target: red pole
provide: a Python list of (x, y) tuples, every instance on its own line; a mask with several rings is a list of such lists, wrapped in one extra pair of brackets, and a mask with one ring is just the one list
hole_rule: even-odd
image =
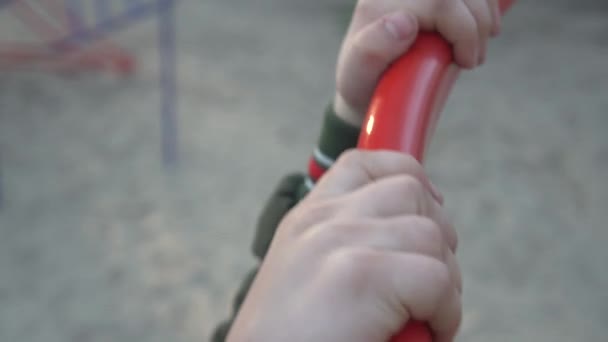
[[(359, 149), (384, 149), (401, 151), (410, 154), (423, 162), (424, 152), (442, 108), (458, 75), (458, 69), (453, 63), (452, 47), (437, 33), (422, 33), (408, 53), (395, 62), (384, 74), (377, 87), (364, 122), (358, 144)], [(423, 323), (410, 320), (403, 330), (392, 338), (390, 342), (432, 342), (431, 330)], [(514, 0), (500, 0), (501, 9), (503, 13), (510, 7)]]

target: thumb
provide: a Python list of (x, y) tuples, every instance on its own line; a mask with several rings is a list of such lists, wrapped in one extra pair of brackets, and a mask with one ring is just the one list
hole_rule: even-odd
[(358, 33), (345, 42), (344, 51), (338, 64), (337, 77), (337, 84), (338, 98), (363, 119), (377, 83), (381, 75), (393, 61), (405, 53), (414, 42), (418, 32), (418, 23), (414, 16), (404, 11), (397, 11), (384, 16), (378, 20), (361, 29)]

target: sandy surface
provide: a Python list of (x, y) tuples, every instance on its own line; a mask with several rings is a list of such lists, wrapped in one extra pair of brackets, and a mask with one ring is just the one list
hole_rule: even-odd
[[(128, 80), (90, 75), (66, 78), (40, 73), (0, 73), (0, 153), (5, 202), (0, 214), (0, 341), (204, 341), (215, 323), (227, 314), (230, 299), (244, 273), (254, 263), (248, 252), (255, 220), (264, 199), (284, 172), (303, 169), (318, 132), (322, 110), (332, 90), (332, 70), (343, 28), (340, 24), (344, 0), (318, 1), (314, 5), (294, 0), (205, 1), (183, 0), (179, 7), (180, 128), (181, 162), (178, 170), (164, 171), (160, 164), (157, 71), (153, 22), (144, 23), (118, 36), (118, 40), (134, 50), (141, 60), (141, 72)], [(460, 341), (606, 341), (608, 334), (608, 226), (608, 6), (603, 1), (522, 1), (506, 20), (502, 37), (492, 44), (487, 66), (463, 76), (448, 105), (429, 155), (428, 166), (435, 182), (442, 188), (461, 235), (460, 257), (465, 279), (465, 318)], [(13, 38), (3, 28), (0, 39)]]

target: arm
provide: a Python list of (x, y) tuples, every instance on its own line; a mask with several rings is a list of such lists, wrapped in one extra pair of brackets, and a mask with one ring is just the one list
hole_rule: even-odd
[[(268, 200), (258, 220), (252, 249), (254, 255), (260, 264), (263, 261), (278, 226), (283, 218), (309, 191), (311, 182), (315, 182), (318, 178), (319, 173), (315, 170), (325, 171), (343, 152), (356, 146), (360, 128), (335, 115), (332, 104), (326, 109), (317, 146), (313, 152), (309, 164), (309, 173), (306, 175), (302, 173), (295, 173), (287, 175), (282, 179)], [(235, 296), (230, 318), (216, 328), (211, 339), (214, 342), (220, 342), (224, 341), (258, 271), (259, 267), (255, 267), (247, 275), (241, 284)]]
[[(414, 41), (419, 27), (423, 29), (437, 30), (454, 45), (456, 60), (462, 67), (471, 68), (483, 63), (485, 56), (485, 44), (489, 36), (496, 34), (499, 26), (497, 2), (480, 0), (462, 0), (451, 2), (445, 2), (438, 0), (398, 0), (384, 1), (360, 0), (341, 50), (337, 71), (337, 89), (333, 109), (342, 120), (333, 120), (348, 128), (349, 134), (331, 133), (329, 138), (324, 141), (325, 131), (332, 132), (332, 129), (323, 129), (319, 146), (310, 161), (308, 175), (294, 174), (286, 178), (272, 196), (260, 219), (254, 249), (255, 254), (261, 261), (265, 256), (279, 223), (285, 214), (306, 194), (342, 151), (356, 145), (356, 138), (350, 142), (346, 136), (356, 136), (377, 81), (382, 73), (393, 61), (404, 53)], [(240, 306), (253, 281), (257, 271), (255, 269), (242, 286), (235, 302), (233, 317), (237, 314)], [(217, 331), (215, 342), (224, 339), (232, 320)], [(330, 121), (326, 115), (325, 128)]]

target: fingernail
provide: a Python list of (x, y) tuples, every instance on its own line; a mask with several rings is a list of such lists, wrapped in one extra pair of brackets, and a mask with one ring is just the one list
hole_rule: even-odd
[(403, 12), (398, 12), (389, 15), (385, 17), (384, 22), (384, 27), (387, 32), (397, 40), (403, 40), (407, 39), (411, 37), (415, 30), (415, 22), (411, 16)]
[(429, 181), (430, 189), (432, 195), (442, 206), (444, 203), (444, 198), (443, 194), (439, 191), (438, 187), (433, 183)]

